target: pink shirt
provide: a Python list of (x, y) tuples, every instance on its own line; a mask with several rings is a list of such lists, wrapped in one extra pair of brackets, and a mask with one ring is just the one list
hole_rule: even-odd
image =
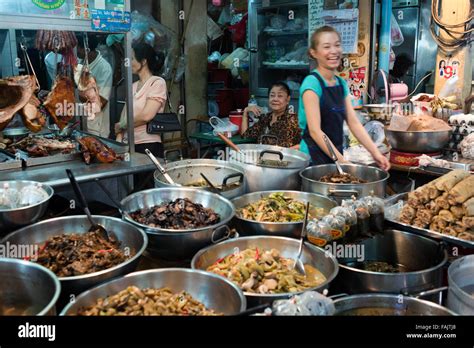
[[(133, 101), (133, 105), (134, 115), (141, 113), (144, 109), (148, 100), (156, 100), (163, 103), (157, 113), (162, 113), (164, 112), (167, 96), (167, 89), (165, 80), (162, 78), (157, 76), (153, 76), (147, 80), (141, 89), (137, 93), (138, 85), (138, 81), (132, 84), (132, 89), (134, 98)], [(148, 134), (146, 131), (146, 125), (142, 125), (134, 129), (135, 144), (152, 143), (161, 142), (161, 136), (156, 134)], [(125, 114), (127, 110), (124, 108)]]

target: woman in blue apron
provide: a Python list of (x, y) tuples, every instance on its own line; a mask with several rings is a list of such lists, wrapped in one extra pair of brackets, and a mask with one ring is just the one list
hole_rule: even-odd
[(343, 123), (346, 121), (352, 133), (365, 148), (370, 152), (378, 166), (384, 170), (390, 170), (390, 164), (387, 158), (382, 155), (358, 119), (351, 103), (347, 82), (335, 74), (341, 62), (342, 52), (341, 39), (339, 33), (332, 27), (324, 26), (314, 32), (311, 38), (310, 56), (317, 62), (317, 69), (313, 70), (311, 74), (305, 78), (300, 89), (299, 112), (299, 126), (303, 131), (303, 135), (300, 150), (311, 155), (313, 165), (329, 164), (334, 162), (329, 155), (329, 151), (324, 143), (323, 134), (327, 135), (336, 150), (339, 161), (346, 162), (343, 157)]

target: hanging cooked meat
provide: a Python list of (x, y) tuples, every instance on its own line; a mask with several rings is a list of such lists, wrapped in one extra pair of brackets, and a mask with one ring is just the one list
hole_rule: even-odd
[(122, 156), (117, 155), (114, 150), (110, 148), (104, 144), (96, 138), (91, 136), (86, 136), (76, 140), (81, 144), (81, 149), (86, 164), (90, 164), (91, 158), (96, 158), (99, 162), (106, 163), (111, 163), (118, 159), (122, 159)]
[(26, 75), (10, 77), (4, 79), (0, 79), (0, 130), (3, 130), (13, 118), (15, 114), (23, 108), (32, 98), (35, 88), (34, 76)]
[(44, 104), (45, 107), (55, 122), (61, 130), (73, 119), (74, 113), (70, 109), (75, 109), (75, 104), (74, 85), (72, 80), (66, 76), (57, 76), (51, 92), (48, 95)]
[(46, 117), (44, 113), (40, 109), (41, 101), (33, 94), (27, 104), (23, 108), (20, 112), (21, 114), (24, 125), (31, 131), (36, 133), (40, 131), (46, 123)]
[(76, 83), (78, 87), (79, 95), (81, 101), (88, 104), (86, 110), (87, 117), (91, 120), (95, 119), (95, 115), (101, 111), (103, 105), (101, 97), (99, 93), (99, 89), (97, 85), (96, 79), (91, 75), (89, 68), (83, 67), (79, 69), (75, 76)]
[(35, 45), (38, 50), (43, 51), (53, 51), (58, 50), (58, 52), (62, 52), (66, 50), (75, 48), (77, 46), (78, 42), (74, 32), (53, 30), (38, 30), (36, 34)]

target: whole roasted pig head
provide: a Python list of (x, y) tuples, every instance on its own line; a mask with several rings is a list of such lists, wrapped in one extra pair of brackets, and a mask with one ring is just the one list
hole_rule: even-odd
[(25, 75), (20, 76), (10, 77), (4, 79), (0, 79), (0, 130), (3, 130), (11, 121), (16, 113), (25, 107), (32, 97), (35, 90), (34, 76)]

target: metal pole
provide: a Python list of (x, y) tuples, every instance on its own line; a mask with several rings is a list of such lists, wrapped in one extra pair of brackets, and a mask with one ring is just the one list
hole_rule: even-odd
[[(130, 150), (129, 150), (131, 155), (135, 153), (134, 132), (133, 97), (133, 90), (132, 86), (133, 82), (133, 78), (131, 66), (132, 54), (132, 36), (131, 31), (126, 33), (124, 42), (125, 46), (125, 60), (124, 64), (125, 70), (126, 96), (127, 123), (128, 125), (128, 142)], [(130, 11), (131, 6), (130, 1), (125, 1), (125, 11)]]
[(391, 24), (392, 6), (392, 2), (388, 0), (382, 0), (381, 21), (381, 29), (379, 43), (378, 64), (378, 68), (388, 73), (389, 71), (390, 59), (391, 37)]

